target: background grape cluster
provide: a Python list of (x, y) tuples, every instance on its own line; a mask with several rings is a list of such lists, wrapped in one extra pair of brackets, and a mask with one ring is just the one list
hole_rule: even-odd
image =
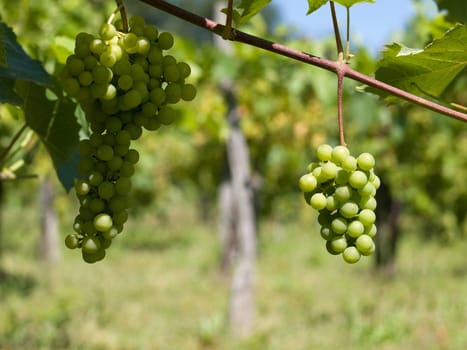
[(168, 32), (159, 32), (155, 26), (146, 24), (143, 17), (130, 17), (128, 32), (122, 32), (121, 24), (104, 23), (98, 37), (85, 33), (79, 33), (76, 37), (74, 54), (68, 56), (62, 79), (63, 87), (66, 92), (77, 99), (85, 112), (90, 130), (90, 136), (79, 143), (80, 160), (78, 166), (79, 179), (75, 183), (75, 189), (80, 205), (79, 212), (74, 221), (74, 233), (68, 235), (65, 240), (66, 246), (72, 249), (81, 248), (83, 260), (90, 263), (102, 260), (105, 256), (105, 251), (111, 244), (112, 240), (121, 232), (128, 217), (129, 200), (128, 195), (132, 185), (131, 178), (135, 170), (135, 165), (139, 159), (139, 153), (131, 147), (131, 141), (138, 139), (142, 135), (143, 129), (156, 130), (162, 125), (172, 124), (175, 117), (175, 110), (169, 106), (182, 100), (189, 101), (195, 98), (196, 90), (194, 86), (185, 82), (192, 70), (186, 62), (178, 62), (173, 56), (163, 52), (173, 47), (174, 37)]
[(322, 237), (326, 240), (326, 247), (329, 253), (335, 255), (342, 254), (344, 260), (349, 263), (357, 263), (361, 257), (371, 255), (375, 249), (374, 238), (377, 231), (375, 224), (376, 217), (374, 211), (377, 205), (375, 198), (376, 191), (380, 185), (380, 180), (374, 172), (375, 159), (370, 153), (362, 153), (356, 158), (352, 156), (347, 148), (343, 146), (333, 147), (327, 144), (322, 144), (316, 149), (316, 154), (319, 161), (311, 163), (307, 168), (307, 173), (300, 178), (299, 187), (303, 191), (306, 202), (313, 208), (319, 212), (318, 221), (321, 226), (320, 232)]

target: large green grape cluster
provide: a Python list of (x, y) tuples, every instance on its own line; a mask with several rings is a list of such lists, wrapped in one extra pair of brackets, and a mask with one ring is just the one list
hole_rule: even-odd
[(146, 24), (143, 18), (134, 16), (129, 21), (129, 31), (124, 33), (112, 24), (107, 23), (102, 26), (98, 37), (87, 33), (79, 33), (76, 37), (74, 54), (70, 55), (67, 59), (62, 79), (64, 90), (70, 95), (76, 98), (85, 112), (90, 128), (90, 137), (79, 142), (80, 160), (78, 166), (79, 179), (75, 183), (75, 191), (80, 203), (80, 208), (74, 222), (74, 233), (68, 235), (65, 240), (66, 246), (72, 249), (81, 248), (83, 260), (90, 263), (102, 260), (105, 256), (105, 250), (122, 230), (128, 216), (129, 201), (128, 194), (132, 186), (131, 177), (135, 170), (135, 165), (139, 159), (139, 153), (131, 147), (131, 141), (139, 138), (142, 134), (143, 129), (156, 130), (162, 125), (172, 124), (175, 117), (175, 110), (170, 106), (182, 100), (189, 101), (195, 98), (196, 90), (194, 86), (185, 82), (192, 70), (186, 62), (179, 62), (171, 55), (163, 52), (173, 47), (174, 37), (168, 32), (159, 32), (155, 26)]
[(342, 254), (344, 260), (348, 263), (357, 263), (361, 257), (371, 255), (375, 249), (374, 238), (377, 231), (375, 224), (376, 217), (374, 211), (377, 205), (375, 198), (376, 192), (380, 185), (380, 180), (374, 172), (375, 159), (370, 153), (362, 153), (356, 158), (351, 155), (347, 147), (341, 146), (333, 147), (327, 144), (322, 144), (317, 149), (316, 154), (319, 161), (310, 163), (307, 169), (307, 173), (300, 178), (299, 187), (303, 191), (306, 202), (313, 208), (319, 212), (318, 221), (321, 226), (320, 232), (322, 237), (326, 240), (326, 247), (329, 253), (335, 255)]

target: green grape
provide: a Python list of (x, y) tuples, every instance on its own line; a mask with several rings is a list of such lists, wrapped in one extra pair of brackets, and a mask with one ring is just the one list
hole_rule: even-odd
[(113, 24), (109, 23), (106, 23), (102, 25), (99, 33), (102, 39), (102, 40), (107, 41), (111, 40), (113, 37), (117, 36), (117, 30)]
[(317, 193), (313, 194), (310, 200), (310, 204), (313, 208), (317, 210), (321, 210), (325, 208), (327, 204), (327, 200), (325, 195), (322, 193)]
[(102, 233), (102, 236), (107, 240), (111, 240), (117, 236), (119, 232), (117, 228), (116, 227), (112, 227), (111, 229)]
[(83, 248), (82, 251), (82, 256), (83, 260), (87, 263), (94, 263), (103, 260), (106, 254), (104, 249), (98, 249), (96, 252), (92, 253), (86, 252)]
[(123, 37), (121, 41), (121, 45), (125, 51), (131, 54), (137, 52), (137, 47), (138, 39), (137, 35), (131, 32), (129, 33), (128, 33), (124, 36)]
[(158, 110), (155, 104), (150, 102), (146, 102), (146, 103), (142, 105), (142, 112), (145, 117), (152, 117), (156, 115), (157, 115)]
[[(107, 87), (105, 94), (102, 97), (103, 100), (111, 100), (115, 98), (117, 94), (117, 90), (115, 86), (112, 84), (108, 84)], [(108, 113), (116, 112), (117, 109), (115, 107), (114, 109), (110, 109)]]
[(110, 160), (107, 163), (109, 170), (113, 171), (117, 171), (122, 167), (123, 161), (121, 157), (117, 155), (113, 155), (115, 156)]
[(125, 196), (116, 196), (118, 197), (113, 197), (109, 202), (109, 209), (113, 212), (118, 212), (124, 210), (128, 207), (128, 198)]
[(373, 168), (375, 164), (375, 160), (373, 156), (369, 153), (363, 153), (359, 155), (357, 159), (358, 166), (363, 170), (368, 170), (366, 171), (373, 169)]
[(106, 120), (105, 125), (106, 130), (111, 133), (116, 133), (120, 131), (122, 127), (122, 123), (120, 119), (116, 117), (111, 117)]
[(110, 68), (102, 66), (103, 65), (97, 65), (97, 66), (93, 68), (92, 73), (94, 82), (98, 84), (106, 84), (110, 82), (112, 80), (113, 76), (112, 70)]
[(347, 202), (346, 202), (339, 208), (339, 212), (343, 217), (347, 218), (351, 218), (357, 215), (359, 210), (359, 206), (355, 202), (349, 201)]
[(175, 111), (171, 108), (167, 106), (164, 106), (160, 108), (158, 116), (160, 122), (164, 125), (168, 125), (174, 122), (175, 118)]
[(332, 239), (334, 236), (334, 234), (332, 230), (328, 227), (323, 226), (320, 230), (320, 234), (323, 239), (328, 240)]
[(197, 93), (195, 86), (191, 84), (185, 84), (182, 86), (181, 97), (184, 101), (192, 101), (196, 96), (196, 91)]
[(130, 110), (137, 107), (142, 101), (142, 98), (139, 92), (134, 89), (130, 90), (125, 94), (121, 97), (121, 104), (120, 108), (125, 111), (126, 110)]
[(132, 164), (136, 164), (138, 162), (139, 158), (139, 153), (138, 151), (134, 149), (130, 149), (125, 156), (125, 161), (126, 161)]
[(144, 35), (148, 40), (152, 41), (156, 41), (158, 36), (158, 30), (155, 26), (151, 25), (145, 25), (143, 28)]
[(92, 134), (89, 139), (90, 144), (94, 147), (99, 147), (102, 143), (103, 145), (103, 136), (99, 134)]
[(349, 174), (346, 170), (342, 169), (338, 169), (337, 174), (335, 180), (336, 185), (345, 185), (348, 183), (349, 175)]
[(163, 74), (166, 81), (171, 82), (175, 82), (180, 78), (180, 74), (177, 66), (175, 65), (169, 65), (163, 67)]
[(99, 250), (101, 245), (100, 242), (98, 238), (94, 236), (88, 236), (83, 239), (82, 245), (82, 249), (83, 253), (91, 254), (95, 253)]
[(115, 189), (118, 195), (126, 195), (130, 192), (131, 188), (131, 182), (130, 178), (126, 177), (120, 177), (115, 183)]
[(131, 71), (131, 64), (127, 59), (123, 59), (119, 61), (114, 65), (113, 70), (116, 75), (121, 75), (119, 76), (126, 75), (130, 75)]
[(347, 147), (339, 145), (335, 147), (334, 147), (331, 154), (331, 159), (336, 165), (340, 165), (343, 160), (348, 156), (350, 155), (350, 153)]
[(105, 209), (105, 205), (104, 201), (98, 198), (94, 198), (90, 201), (89, 205), (89, 209), (95, 213), (99, 213), (103, 211)]
[(347, 232), (348, 235), (353, 238), (356, 238), (360, 236), (364, 233), (365, 229), (364, 225), (359, 221), (358, 220), (354, 220), (348, 225)]
[(380, 178), (376, 175), (373, 176), (375, 177), (371, 180), (369, 181), (372, 183), (376, 190), (380, 187), (381, 183)]
[(120, 169), (120, 175), (123, 177), (131, 177), (134, 173), (134, 165), (126, 161), (124, 161)]
[(105, 42), (100, 39), (93, 39), (89, 44), (89, 50), (93, 53), (97, 55), (101, 55), (106, 49), (106, 45)]
[(178, 62), (177, 65), (178, 70), (181, 78), (184, 79), (188, 77), (191, 73), (191, 69), (189, 65), (187, 63), (183, 62)]
[(85, 157), (81, 157), (78, 164), (78, 173), (83, 176), (86, 176), (92, 170), (94, 166), (94, 162), (92, 158)]
[(344, 236), (337, 236), (328, 241), (329, 245), (333, 252), (340, 253), (342, 253), (347, 247), (347, 241)]
[(74, 249), (78, 247), (79, 244), (79, 240), (77, 235), (75, 234), (69, 234), (65, 239), (65, 243), (66, 247), (70, 249)]
[(93, 224), (95, 229), (98, 231), (103, 232), (109, 230), (112, 226), (113, 224), (111, 216), (105, 213), (101, 213), (101, 214), (96, 215), (93, 220)]
[(76, 96), (79, 93), (80, 89), (80, 84), (77, 79), (72, 78), (68, 78), (64, 80), (62, 84), (65, 91), (66, 92), (70, 95), (72, 96)]
[(135, 125), (135, 124), (130, 123), (125, 125), (124, 130), (128, 131), (132, 140), (136, 140), (137, 139), (141, 136), (142, 132), (142, 128)]
[(87, 71), (84, 71), (80, 73), (78, 77), (78, 80), (81, 86), (89, 86), (93, 81), (93, 76), (91, 72)]
[(131, 141), (131, 137), (129, 132), (126, 130), (120, 130), (116, 135), (116, 136), (115, 140), (117, 144), (122, 145), (129, 146)]
[(350, 155), (348, 155), (342, 160), (341, 165), (344, 170), (348, 172), (351, 172), (357, 169), (357, 159), (354, 157)]
[(128, 219), (128, 212), (125, 210), (121, 210), (123, 211), (115, 212), (113, 215), (113, 222), (117, 225), (123, 225)]
[(376, 190), (374, 186), (371, 182), (367, 182), (363, 187), (358, 190), (358, 193), (362, 196), (373, 196), (376, 194)]
[(352, 172), (349, 177), (349, 183), (353, 188), (358, 189), (362, 188), (368, 181), (367, 175), (362, 171), (357, 170), (353, 172)]
[(337, 173), (337, 166), (332, 162), (326, 162), (322, 167), (322, 171), (321, 175), (326, 179), (332, 179), (336, 177)]
[(347, 220), (341, 217), (337, 217), (331, 221), (331, 228), (333, 232), (340, 235), (344, 234), (347, 230)]
[(319, 145), (316, 151), (316, 154), (319, 160), (324, 161), (322, 162), (331, 160), (331, 156), (333, 149), (330, 145), (326, 144)]
[(83, 180), (77, 180), (74, 187), (75, 187), (75, 190), (76, 194), (81, 196), (85, 195), (89, 193), (90, 189), (89, 183)]
[(372, 225), (365, 227), (365, 229), (364, 234), (365, 234), (372, 238), (376, 238), (375, 237), (377, 233), (377, 228), (375, 224), (372, 224)]
[(154, 88), (150, 93), (150, 100), (157, 106), (161, 106), (166, 100), (166, 95), (165, 91), (161, 88)]
[(303, 175), (299, 180), (299, 187), (302, 192), (310, 192), (314, 191), (317, 186), (317, 181), (315, 177), (311, 174), (310, 173)]
[(114, 155), (113, 148), (110, 146), (106, 144), (102, 144), (104, 145), (99, 146), (97, 150), (96, 154), (99, 159), (104, 161), (108, 161), (112, 159)]
[(362, 209), (358, 215), (359, 221), (361, 221), (364, 226), (370, 226), (375, 223), (376, 217), (375, 212), (369, 209)]
[(363, 209), (369, 209), (374, 211), (375, 210), (377, 206), (377, 202), (375, 198), (371, 196), (367, 196), (369, 197), (362, 197), (359, 203), (360, 208)]
[(133, 85), (133, 79), (130, 74), (125, 74), (120, 76), (117, 83), (119, 88), (123, 90), (129, 90)]
[(331, 240), (327, 240), (325, 245), (328, 252), (332, 255), (338, 255), (342, 253), (338, 251), (335, 251), (333, 246), (332, 245), (332, 238)]
[(338, 202), (344, 203), (350, 199), (352, 197), (353, 191), (350, 186), (346, 185), (342, 186), (340, 186), (335, 189), (335, 191), (334, 195)]
[(152, 45), (148, 53), (147, 58), (151, 64), (152, 65), (161, 64), (163, 61), (163, 53), (161, 48), (157, 46)]
[(115, 191), (114, 184), (108, 181), (103, 181), (98, 187), (98, 194), (100, 198), (105, 199), (109, 199), (113, 197), (115, 193)]
[(167, 32), (163, 32), (159, 34), (158, 41), (159, 45), (162, 50), (166, 50), (170, 49), (173, 45), (174, 44), (174, 40), (173, 35)]
[(359, 252), (363, 255), (368, 255), (372, 254), (375, 248), (375, 246), (373, 240), (370, 236), (364, 234), (359, 236), (355, 242), (355, 245)]
[(169, 83), (165, 89), (167, 103), (175, 104), (179, 102), (181, 98), (182, 89), (180, 84), (174, 83)]
[(105, 67), (113, 67), (117, 61), (117, 56), (114, 52), (110, 51), (105, 51), (99, 55), (99, 62)]
[(337, 201), (334, 196), (335, 195), (329, 195), (327, 198), (327, 200), (326, 209), (332, 212), (333, 211), (337, 209), (338, 205)]
[(90, 55), (87, 55), (83, 60), (85, 69), (90, 71), (94, 69), (97, 65), (98, 61), (97, 60), (94, 56)]
[(344, 250), (342, 254), (344, 261), (350, 264), (353, 264), (359, 261), (361, 257), (361, 255), (356, 247), (352, 246), (349, 246)]
[(145, 123), (144, 121), (144, 126), (147, 130), (152, 131), (159, 129), (161, 126), (161, 125), (160, 121), (156, 118), (146, 118)]
[(76, 76), (77, 76), (84, 71), (84, 64), (83, 60), (79, 58), (75, 55), (71, 55), (67, 58), (66, 63), (66, 68), (71, 75)]
[(332, 219), (333, 221), (333, 216), (332, 216), (330, 211), (324, 209), (320, 211), (318, 217), (318, 221), (321, 226), (330, 226)]

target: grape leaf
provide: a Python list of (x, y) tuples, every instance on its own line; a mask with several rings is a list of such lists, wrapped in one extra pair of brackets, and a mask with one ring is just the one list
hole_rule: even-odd
[(307, 15), (310, 14), (318, 9), (329, 1), (330, 0), (308, 0), (309, 9), (308, 10)]
[(436, 0), (439, 9), (442, 10), (442, 9), (447, 10), (447, 18), (466, 23), (467, 21), (467, 1), (463, 0)]
[(241, 11), (235, 11), (237, 14), (234, 19), (237, 24), (241, 24), (247, 21), (258, 13), (266, 6), (272, 1), (270, 0), (242, 0), (240, 4), (235, 7)]
[[(441, 38), (434, 41), (422, 50), (412, 49), (397, 43), (387, 45), (382, 58), (378, 64), (379, 66), (375, 74), (376, 79), (382, 81), (406, 91), (416, 94), (424, 93), (430, 96), (439, 97), (450, 83), (467, 67), (467, 28), (463, 25), (456, 25)], [(385, 96), (384, 92), (377, 91), (373, 89), (367, 90)]]
[[(310, 14), (318, 9), (329, 1), (330, 0), (308, 0), (309, 9), (306, 15)], [(341, 4), (341, 5), (349, 8), (358, 3), (365, 2), (373, 3), (376, 1), (374, 0), (334, 0), (334, 2)]]
[(0, 76), (0, 103), (7, 103), (18, 106), (22, 105), (22, 99), (15, 93), (14, 88), (15, 81), (11, 79), (5, 78), (1, 78)]
[(22, 97), (24, 101), (23, 108), (27, 125), (37, 134), (45, 146), (52, 159), (58, 177), (64, 187), (68, 191), (73, 185), (73, 179), (76, 174), (76, 170), (77, 156), (76, 151), (79, 140), (79, 133), (80, 127), (75, 117), (76, 104), (72, 101), (64, 97), (58, 98), (57, 97), (51, 98), (47, 92), (46, 88), (30, 82), (20, 82), (17, 87), (18, 92)]
[(340, 4), (344, 6), (349, 8), (354, 5), (358, 3), (366, 2), (373, 3), (376, 1), (374, 0), (334, 0), (335, 2)]
[(45, 71), (40, 62), (29, 57), (17, 41), (16, 36), (11, 28), (4, 23), (0, 22), (0, 57), (3, 56), (1, 52), (3, 47), (4, 52), (3, 59), (0, 59), (4, 64), (0, 64), (0, 77), (19, 80), (25, 80), (34, 82), (41, 85), (50, 86), (52, 81), (48, 73)]

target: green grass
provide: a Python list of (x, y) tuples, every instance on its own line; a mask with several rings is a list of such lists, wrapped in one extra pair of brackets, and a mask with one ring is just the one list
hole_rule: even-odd
[(170, 225), (162, 223), (148, 214), (131, 220), (125, 232), (110, 249), (104, 262), (93, 265), (83, 263), (77, 251), (63, 250), (63, 261), (57, 266), (45, 266), (38, 263), (34, 251), (38, 233), (37, 216), (31, 211), (29, 220), (19, 220), (16, 211), (6, 213), (4, 225), (6, 234), (5, 245), (8, 249), (2, 260), (6, 273), (0, 286), (0, 349), (159, 349), (163, 350), (218, 349), (295, 349), (395, 349), (467, 349), (467, 285), (466, 242), (444, 245), (436, 241), (425, 241), (406, 235), (400, 248), (397, 275), (393, 278), (376, 274), (370, 258), (351, 266), (326, 253), (321, 239), (312, 225), (265, 223), (261, 226), (261, 236), (255, 293), (257, 305), (255, 334), (247, 340), (237, 341), (230, 336), (225, 322), (230, 281), (218, 273), (216, 225), (200, 225), (191, 217), (175, 220)]

